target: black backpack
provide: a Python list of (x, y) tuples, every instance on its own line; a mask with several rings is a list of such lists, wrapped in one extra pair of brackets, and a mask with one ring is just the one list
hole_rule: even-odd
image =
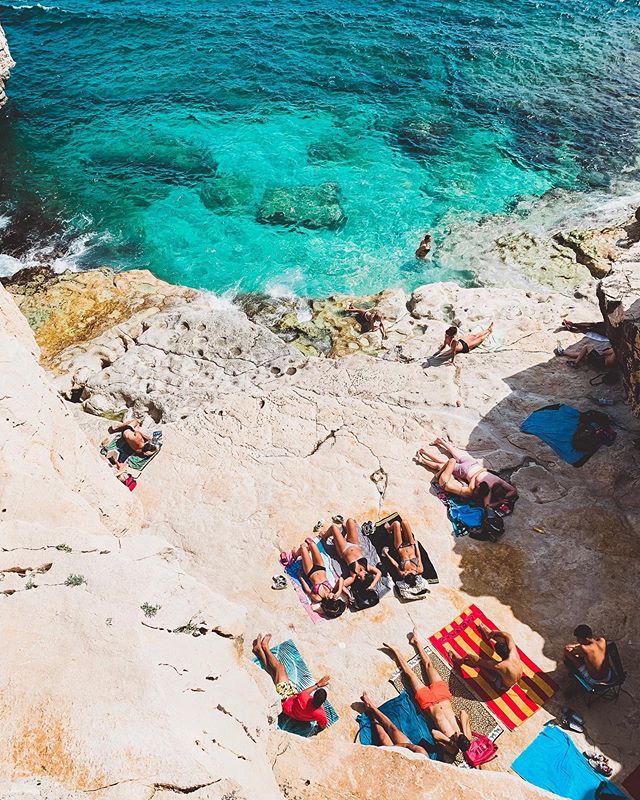
[(484, 515), (481, 527), (469, 529), (469, 536), (477, 540), (496, 542), (504, 534), (505, 530), (504, 520), (502, 516), (493, 509), (486, 509)]
[(611, 418), (603, 412), (593, 410), (581, 413), (576, 431), (572, 439), (572, 445), (578, 451), (585, 453), (592, 454), (602, 445), (611, 446), (616, 438), (616, 432), (613, 430)]

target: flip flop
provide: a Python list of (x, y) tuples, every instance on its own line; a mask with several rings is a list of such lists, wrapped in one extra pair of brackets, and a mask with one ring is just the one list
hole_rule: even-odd
[(344, 524), (344, 520), (343, 516), (338, 514), (332, 517), (332, 521), (337, 525), (342, 525)]

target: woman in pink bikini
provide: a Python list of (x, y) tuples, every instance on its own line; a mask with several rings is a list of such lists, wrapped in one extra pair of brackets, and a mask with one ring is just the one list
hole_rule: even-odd
[(435, 471), (440, 485), (444, 490), (463, 498), (480, 499), (487, 508), (493, 508), (513, 501), (518, 497), (517, 489), (511, 484), (490, 472), (479, 461), (463, 451), (458, 450), (448, 441), (438, 437), (430, 444), (445, 450), (451, 458), (445, 458), (440, 454), (432, 454), (421, 448), (417, 453), (415, 460), (419, 464)]
[(328, 580), (324, 561), (316, 543), (312, 538), (307, 538), (295, 552), (281, 554), (281, 564), (290, 563), (300, 557), (302, 562), (302, 569), (299, 575), (300, 583), (305, 593), (313, 603), (319, 604), (324, 615), (330, 619), (338, 617), (346, 610), (347, 604), (342, 596), (345, 591), (344, 580), (340, 576), (333, 587)]

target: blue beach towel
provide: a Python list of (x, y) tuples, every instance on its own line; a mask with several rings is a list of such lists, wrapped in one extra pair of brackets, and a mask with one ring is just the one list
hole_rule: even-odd
[[(414, 744), (423, 746), (428, 752), (431, 759), (435, 760), (437, 756), (437, 748), (429, 727), (424, 717), (419, 714), (414, 704), (405, 690), (402, 693), (381, 705), (380, 709)], [(373, 745), (373, 733), (370, 718), (364, 713), (358, 716), (357, 720), (359, 727), (359, 740), (362, 745)]]
[(550, 446), (558, 456), (567, 463), (575, 465), (588, 455), (573, 448), (572, 440), (577, 430), (580, 414), (579, 410), (564, 404), (558, 404), (540, 409), (532, 413), (520, 426), (520, 430), (525, 433), (537, 436)]
[(446, 507), (449, 519), (452, 525), (454, 534), (457, 537), (468, 535), (472, 532), (482, 527), (484, 516), (484, 509), (474, 503), (467, 503), (457, 498), (453, 495), (447, 492), (438, 484), (437, 480), (432, 480), (432, 486), (434, 491), (437, 496)]
[[(295, 643), (291, 640), (287, 640), (273, 647), (271, 651), (285, 667), (290, 680), (294, 687), (300, 692), (314, 684), (314, 680)], [(280, 714), (278, 718), (278, 729), (307, 738), (318, 733), (318, 725), (314, 722), (302, 722), (291, 718), (284, 714)], [(323, 704), (323, 708), (327, 716), (328, 728), (340, 719), (332, 706), (328, 701)], [(252, 660), (264, 669), (258, 658)]]
[(580, 753), (566, 733), (556, 726), (547, 726), (513, 763), (511, 768), (522, 778), (535, 786), (571, 800), (594, 800), (596, 791), (602, 782), (607, 784), (606, 792), (625, 799), (626, 795), (611, 782), (606, 780), (592, 769), (585, 757)]

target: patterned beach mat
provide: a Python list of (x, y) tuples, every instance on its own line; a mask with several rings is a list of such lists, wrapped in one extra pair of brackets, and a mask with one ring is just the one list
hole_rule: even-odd
[[(554, 681), (518, 648), (525, 672), (519, 683), (504, 692), (497, 690), (488, 677), (480, 671), (468, 666), (463, 666), (460, 674), (464, 681), (480, 700), (484, 702), (491, 711), (508, 730), (513, 730), (534, 714), (538, 710), (554, 695), (558, 688)], [(493, 651), (484, 640), (475, 623), (479, 621), (494, 631), (496, 627), (474, 604), (464, 611), (451, 623), (430, 637), (430, 642), (446, 662), (450, 664), (445, 645), (461, 656), (470, 653), (487, 657), (494, 657)]]
[[(488, 736), (493, 742), (506, 730), (499, 721), (471, 690), (467, 682), (460, 678), (429, 644), (425, 644), (424, 648), (438, 673), (447, 684), (452, 695), (451, 703), (455, 714), (458, 715), (463, 709), (469, 714), (471, 729), (476, 732)], [(411, 695), (411, 691), (401, 671), (397, 670), (391, 675), (390, 682), (399, 693), (406, 689)], [(415, 655), (408, 662), (415, 674), (426, 683), (426, 676), (419, 656)], [(455, 763), (460, 766), (467, 766), (461, 753), (456, 756)]]
[[(315, 682), (309, 669), (295, 644), (292, 640), (287, 640), (273, 647), (271, 651), (285, 667), (290, 681), (297, 690), (301, 691), (313, 685)], [(318, 727), (315, 722), (307, 723), (292, 719), (283, 713), (278, 716), (278, 728), (303, 737), (310, 737), (318, 732)], [(322, 705), (327, 716), (328, 728), (340, 719), (332, 705), (327, 701)], [(264, 669), (258, 658), (252, 660)]]

